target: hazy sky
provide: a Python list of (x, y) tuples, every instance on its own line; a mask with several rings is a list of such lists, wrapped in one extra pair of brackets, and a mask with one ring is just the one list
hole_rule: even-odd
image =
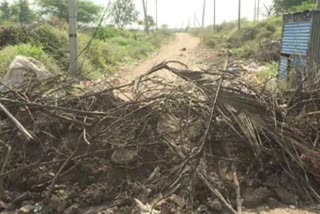
[[(159, 25), (167, 24), (171, 27), (177, 27), (186, 26), (190, 21), (190, 25), (194, 25), (194, 21), (195, 13), (199, 23), (201, 23), (202, 10), (203, 0), (158, 0), (158, 19)], [(217, 23), (222, 23), (220, 22), (227, 21), (236, 20), (238, 15), (238, 0), (216, 0), (216, 19)], [(242, 0), (242, 17), (245, 17), (249, 19), (253, 19), (254, 15), (254, 0)], [(207, 0), (206, 13), (206, 17), (205, 24), (209, 25), (213, 23), (213, 0)], [(148, 13), (154, 17), (155, 11), (155, 0), (148, 0)], [(264, 5), (270, 5), (273, 0), (261, 0), (261, 14), (265, 14)], [(136, 6), (140, 13), (140, 16), (142, 16), (142, 0), (134, 0)], [(97, 4), (104, 5), (111, 0), (94, 0)]]
[[(172, 27), (176, 27), (187, 26), (189, 22), (193, 27), (194, 21), (195, 14), (200, 25), (201, 21), (203, 0), (158, 0), (158, 20), (159, 26), (166, 24)], [(238, 15), (238, 0), (216, 0), (216, 22), (221, 23), (225, 21), (229, 21), (236, 20)], [(242, 6), (241, 10), (243, 18), (251, 19), (252, 20), (254, 16), (254, 0), (242, 0)], [(205, 25), (211, 25), (213, 22), (213, 0), (207, 0), (206, 13)], [(148, 0), (148, 11), (149, 15), (154, 16), (155, 14), (155, 0)], [(272, 4), (273, 0), (260, 0), (261, 4), (261, 15), (266, 14), (264, 7), (264, 4), (268, 6)], [(142, 11), (142, 0), (132, 0), (134, 1), (142, 19), (143, 12)], [(115, 0), (91, 0), (102, 6), (106, 5), (111, 1)], [(9, 0), (9, 2), (13, 2), (15, 0)]]

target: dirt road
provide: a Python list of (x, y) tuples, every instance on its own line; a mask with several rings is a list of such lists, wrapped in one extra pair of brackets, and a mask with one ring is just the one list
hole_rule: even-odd
[[(182, 62), (186, 64), (191, 67), (196, 66), (197, 57), (194, 53), (200, 42), (199, 38), (191, 36), (190, 34), (184, 33), (177, 33), (167, 44), (160, 48), (161, 49), (151, 56), (146, 60), (138, 65), (126, 67), (123, 72), (119, 74), (121, 83), (126, 83), (130, 82), (139, 76), (147, 71), (154, 66), (164, 61), (169, 60), (177, 60)], [(167, 72), (163, 71), (160, 76), (164, 76), (169, 79), (172, 76)]]

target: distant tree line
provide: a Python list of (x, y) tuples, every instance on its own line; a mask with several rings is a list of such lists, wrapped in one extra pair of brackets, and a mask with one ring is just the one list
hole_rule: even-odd
[[(7, 22), (14, 22), (19, 23), (22, 25), (29, 24), (44, 19), (49, 19), (53, 17), (57, 18), (63, 21), (68, 21), (68, 0), (34, 0), (32, 5), (30, 0), (16, 0), (14, 3), (10, 3), (6, 0), (2, 0), (0, 4), (0, 24), (3, 24)], [(111, 6), (107, 17), (117, 28), (122, 29), (129, 25), (134, 24), (143, 25), (147, 24), (147, 29), (155, 25), (154, 18), (148, 15), (145, 22), (138, 19), (138, 12), (133, 1), (134, 0), (114, 0)], [(77, 0), (78, 14), (78, 22), (84, 24), (93, 23), (99, 20), (102, 11), (102, 7), (96, 4), (91, 0)]]
[(314, 9), (315, 7), (316, 0), (274, 0), (274, 10), (276, 14), (280, 14), (282, 13), (294, 11), (294, 9), (298, 7), (302, 9)]

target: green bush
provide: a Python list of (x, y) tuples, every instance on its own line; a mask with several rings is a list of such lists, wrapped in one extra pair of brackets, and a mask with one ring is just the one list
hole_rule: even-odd
[(262, 31), (257, 34), (256, 36), (256, 40), (261, 41), (259, 40), (268, 39), (272, 38), (273, 33), (271, 31), (265, 30), (267, 31)]
[[(264, 20), (257, 22), (251, 22), (246, 20), (242, 20), (241, 26), (242, 26), (240, 31), (237, 30), (237, 22), (233, 22), (223, 23), (216, 26), (216, 32), (212, 32), (212, 27), (205, 29), (196, 28), (191, 30), (192, 34), (201, 38), (202, 45), (212, 48), (218, 47), (224, 47), (230, 49), (234, 52), (236, 57), (243, 58), (251, 58), (253, 57), (259, 60), (265, 61), (269, 61), (276, 60), (279, 54), (276, 48), (274, 51), (268, 50), (264, 50), (265, 46), (261, 43), (271, 44), (276, 43), (280, 41), (282, 32), (282, 17), (271, 17)], [(259, 54), (260, 52), (264, 52), (264, 54)], [(267, 59), (263, 59), (264, 56)]]
[(107, 26), (109, 27), (104, 27), (100, 28), (97, 32), (96, 38), (101, 40), (106, 41), (108, 39), (121, 36), (125, 36), (124, 35), (123, 31), (121, 31), (111, 26)]
[(38, 60), (43, 63), (48, 70), (53, 73), (56, 74), (60, 72), (60, 69), (56, 62), (52, 57), (48, 56), (42, 48), (38, 46), (34, 46), (30, 44), (21, 44), (13, 46), (8, 46), (1, 50), (0, 53), (0, 59), (1, 57), (0, 66), (0, 77), (1, 77), (7, 72), (9, 67), (11, 63), (15, 58), (16, 56), (20, 55), (30, 57), (32, 57)]
[(55, 59), (63, 70), (68, 70), (69, 64), (69, 53), (68, 36), (67, 31), (63, 31), (46, 24), (45, 25), (41, 25), (32, 30), (30, 34), (31, 34), (30, 39), (32, 44), (43, 47), (43, 50)]
[(19, 26), (13, 24), (9, 24), (3, 25), (0, 28), (0, 48), (2, 48), (8, 45), (15, 45), (20, 43), (24, 43), (28, 42), (30, 38), (28, 32), (28, 30)]
[(268, 64), (261, 69), (257, 74), (257, 77), (259, 81), (264, 82), (269, 80), (273, 78), (276, 78), (278, 71), (278, 63), (270, 63), (272, 64)]

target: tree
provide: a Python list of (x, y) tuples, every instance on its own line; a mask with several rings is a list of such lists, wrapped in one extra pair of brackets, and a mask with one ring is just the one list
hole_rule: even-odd
[(138, 13), (132, 0), (117, 0), (112, 4), (109, 16), (112, 18), (112, 22), (116, 25), (118, 29), (122, 29), (126, 26), (131, 24), (137, 21), (138, 17)]
[[(156, 27), (156, 22), (155, 22), (153, 17), (149, 15), (147, 17), (147, 21), (148, 29), (151, 29), (152, 27)], [(145, 20), (141, 21), (142, 20), (138, 21), (138, 24), (144, 26), (145, 26)]]
[(274, 5), (275, 11), (277, 14), (291, 11), (291, 9), (297, 6), (299, 6), (305, 4), (311, 4), (315, 2), (312, 0), (274, 0)]
[(10, 19), (11, 15), (10, 11), (11, 11), (10, 5), (9, 5), (8, 1), (5, 0), (1, 2), (0, 5), (0, 20), (1, 22), (8, 21)]
[[(67, 21), (68, 19), (68, 0), (35, 0), (35, 1), (40, 8), (42, 10), (40, 11), (42, 15), (48, 15), (55, 16), (63, 20)], [(89, 23), (98, 20), (100, 12), (101, 12), (101, 7), (97, 5), (91, 0), (78, 0), (78, 22), (83, 23)]]
[(16, 4), (17, 9), (18, 7), (18, 12), (17, 17), (19, 21), (20, 24), (28, 24), (35, 20), (36, 17), (34, 11), (31, 9), (30, 9), (28, 0), (19, 0)]
[(22, 25), (23, 24), (28, 24), (33, 22), (36, 18), (34, 11), (30, 8), (29, 4), (30, 5), (28, 0), (17, 0), (14, 4), (10, 5), (6, 0), (1, 2), (0, 7), (0, 22), (5, 22), (9, 21), (18, 22)]

